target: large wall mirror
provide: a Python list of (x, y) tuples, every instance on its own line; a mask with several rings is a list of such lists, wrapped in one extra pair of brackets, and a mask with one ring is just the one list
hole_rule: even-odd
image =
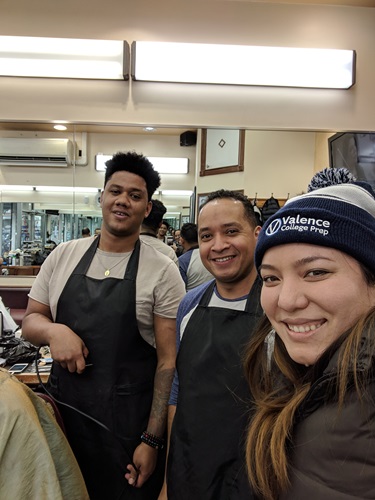
[(119, 151), (134, 150), (155, 159), (172, 158), (184, 158), (188, 167), (186, 173), (173, 173), (175, 162), (167, 166), (172, 173), (161, 173), (162, 185), (155, 195), (167, 208), (166, 219), (174, 229), (190, 217), (191, 196), (194, 190), (196, 154), (195, 147), (180, 147), (180, 136), (184, 130), (172, 128), (147, 131), (140, 127), (104, 126), (90, 124), (66, 125), (66, 130), (56, 131), (51, 123), (0, 123), (0, 210), (1, 256), (11, 255), (11, 263), (20, 264), (20, 257), (24, 265), (37, 264), (38, 260), (35, 255), (48, 252), (53, 244), (81, 237), (83, 228), (88, 228), (92, 235), (101, 225), (100, 193), (104, 182), (104, 171), (98, 167), (98, 156), (110, 156)]
[[(188, 173), (161, 173), (161, 188), (155, 196), (164, 203), (167, 209), (166, 218), (173, 228), (178, 228), (186, 221), (195, 220), (197, 209), (196, 195), (222, 188), (241, 190), (251, 199), (260, 198), (266, 199), (272, 195), (282, 200), (303, 192), (314, 172), (330, 165), (329, 140), (337, 131), (318, 132), (314, 131), (264, 131), (250, 130), (244, 131), (244, 169), (222, 175), (200, 176), (202, 131), (198, 129), (198, 139), (195, 144), (180, 142), (180, 136), (187, 130), (167, 127), (146, 131), (142, 127), (92, 124), (66, 124), (66, 131), (55, 131), (53, 123), (13, 123), (0, 123), (0, 231), (2, 236), (0, 253), (3, 257), (10, 253), (14, 263), (20, 263), (16, 250), (23, 250), (23, 264), (35, 263), (35, 251), (48, 252), (54, 244), (80, 237), (82, 229), (86, 227), (93, 233), (101, 224), (100, 192), (104, 182), (104, 171), (98, 167), (98, 157), (110, 156), (118, 151), (134, 150), (152, 158), (184, 158), (188, 165)], [(49, 158), (46, 142), (52, 139), (57, 140), (57, 149), (52, 149)], [(37, 155), (48, 155), (42, 161)], [(344, 155), (342, 166), (348, 166)]]

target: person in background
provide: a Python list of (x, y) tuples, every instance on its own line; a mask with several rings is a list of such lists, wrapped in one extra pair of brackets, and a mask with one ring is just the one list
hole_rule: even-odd
[(160, 240), (157, 237), (158, 229), (162, 223), (163, 215), (166, 213), (167, 209), (161, 201), (153, 199), (152, 202), (152, 206), (151, 210), (149, 214), (143, 221), (140, 234), (140, 239), (146, 243), (154, 247), (159, 251), (173, 260), (178, 267), (178, 259), (175, 252), (170, 246), (166, 245)]
[(43, 253), (43, 256), (45, 260), (49, 254), (57, 247), (57, 243), (54, 241), (50, 239), (46, 241), (45, 249)]
[(180, 229), (176, 229), (174, 233), (174, 238), (171, 245), (177, 256), (178, 257), (180, 257), (181, 256), (183, 252), (183, 248), (180, 242), (181, 231)]
[(95, 228), (94, 235), (97, 236), (101, 234), (101, 228), (99, 227), (97, 228)]
[(90, 232), (89, 228), (85, 227), (87, 228), (83, 228), (81, 234), (82, 232), (82, 238), (87, 238), (91, 236), (91, 232)]
[(166, 427), (167, 407), (175, 366), (175, 321), (178, 305), (185, 292), (178, 269), (171, 259), (139, 240), (141, 222), (151, 211), (151, 197), (160, 184), (160, 177), (147, 158), (134, 152), (115, 154), (108, 162), (101, 199), (103, 221), (101, 233), (98, 237), (73, 240), (59, 245), (46, 260), (32, 287), (23, 326), (23, 336), (36, 345), (49, 345), (53, 362), (48, 388), (49, 392), (58, 400), (69, 440), (84, 476), (91, 500), (135, 498), (145, 500), (156, 499), (163, 483), (165, 460), (163, 441)]
[(158, 234), (157, 235), (158, 239), (162, 241), (166, 244), (168, 244), (168, 239), (167, 232), (168, 234), (169, 225), (167, 221), (163, 220), (158, 230)]
[(168, 423), (170, 442), (167, 471), (167, 482), (160, 497), (170, 500), (190, 500), (194, 499), (215, 500), (252, 500), (252, 494), (246, 474), (244, 445), (243, 441), (247, 424), (247, 411), (251, 402), (251, 395), (245, 380), (241, 362), (243, 348), (262, 312), (259, 303), (260, 286), (253, 260), (253, 253), (260, 228), (257, 224), (251, 202), (243, 195), (234, 191), (220, 190), (209, 194), (198, 215), (198, 228), (201, 260), (214, 277), (212, 281), (204, 284), (187, 293), (179, 308), (177, 322), (177, 341), (179, 348), (176, 370), (170, 401)]
[(209, 270), (206, 268), (202, 261), (199, 250), (197, 225), (193, 223), (186, 223), (181, 227), (180, 243), (183, 249), (183, 254), (178, 259), (180, 272), (185, 284), (187, 292), (201, 284), (213, 279), (213, 277)]
[(276, 500), (312, 499), (317, 500), (375, 499), (375, 218), (374, 192), (368, 184), (355, 181), (345, 169), (328, 169), (314, 176), (308, 193), (292, 199), (266, 222), (259, 236), (255, 254), (255, 262), (263, 282), (261, 301), (266, 316), (250, 341), (245, 361), (248, 383), (255, 400), (256, 412), (251, 418), (247, 441), (247, 464), (250, 479), (259, 499)]
[(19, 381), (5, 369), (0, 369), (0, 419), (1, 423), (0, 470), (0, 499), (19, 499), (88, 500), (89, 498), (80, 469), (63, 432), (45, 401), (23, 383)]

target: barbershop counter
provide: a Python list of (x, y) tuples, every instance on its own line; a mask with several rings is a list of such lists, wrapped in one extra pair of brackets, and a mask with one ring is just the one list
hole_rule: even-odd
[[(36, 372), (35, 363), (29, 363), (26, 369), (20, 373), (14, 373), (14, 376), (19, 380), (31, 387), (34, 387), (40, 384), (38, 376)], [(43, 366), (39, 366), (39, 373), (42, 383), (45, 384), (47, 383), (49, 377), (51, 365), (47, 365)], [(11, 366), (4, 367), (9, 370), (11, 369)], [(19, 365), (23, 363), (15, 363)]]

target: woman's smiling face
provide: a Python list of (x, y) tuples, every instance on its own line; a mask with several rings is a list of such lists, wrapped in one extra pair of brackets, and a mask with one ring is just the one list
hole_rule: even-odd
[(298, 363), (308, 365), (314, 364), (324, 351), (349, 328), (353, 325), (360, 316), (368, 312), (375, 304), (375, 287), (369, 286), (365, 280), (360, 264), (353, 258), (339, 250), (308, 244), (291, 243), (270, 248), (265, 254), (260, 269), (263, 285), (261, 297), (262, 306), (273, 327), (283, 342), (291, 358)]

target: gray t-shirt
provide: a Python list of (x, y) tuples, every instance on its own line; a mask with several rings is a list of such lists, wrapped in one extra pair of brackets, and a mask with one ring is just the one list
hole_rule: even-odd
[(172, 259), (178, 267), (178, 258), (176, 254), (176, 253), (171, 246), (167, 245), (156, 237), (144, 234), (140, 234), (140, 239), (145, 242), (157, 249), (158, 251)]
[[(146, 242), (141, 241), (139, 266), (136, 282), (136, 312), (139, 330), (142, 336), (150, 345), (155, 346), (155, 342), (153, 326), (154, 322), (153, 315), (171, 319), (176, 318), (178, 306), (185, 293), (185, 286), (175, 263), (169, 258), (158, 251)], [(32, 299), (49, 306), (55, 321), (58, 301), (69, 277), (93, 241), (94, 237), (71, 241), (61, 244), (50, 254), (41, 267), (40, 271), (36, 278), (29, 295)], [(104, 252), (98, 249), (86, 275), (98, 279), (106, 279), (105, 270), (110, 268), (110, 277), (123, 278), (131, 253), (112, 253)]]

